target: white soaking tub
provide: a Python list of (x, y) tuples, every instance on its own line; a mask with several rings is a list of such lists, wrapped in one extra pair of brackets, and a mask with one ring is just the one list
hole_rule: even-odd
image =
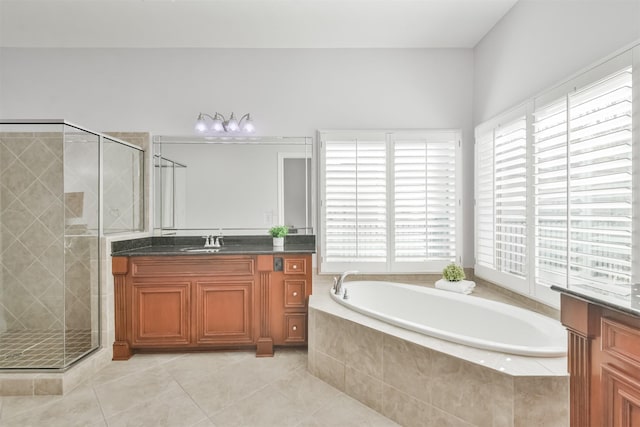
[(347, 288), (348, 300), (331, 292), (331, 298), (355, 311), (391, 324), (426, 335), (477, 348), (518, 355), (542, 357), (557, 357), (566, 355), (567, 341), (566, 330), (558, 321), (528, 310), (502, 303), (471, 296), (419, 286), (381, 281), (349, 281), (343, 283), (343, 289)]

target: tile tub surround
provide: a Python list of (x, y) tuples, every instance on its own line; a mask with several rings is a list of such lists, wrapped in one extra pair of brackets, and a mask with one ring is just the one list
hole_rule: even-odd
[(332, 301), (328, 294), (329, 284), (314, 283), (314, 293), (309, 302), (309, 335), (308, 368), (311, 373), (398, 423), (405, 426), (503, 426), (507, 427), (530, 426), (568, 427), (568, 375), (566, 371), (566, 358), (539, 358), (511, 355), (472, 348), (425, 336), (384, 323), (352, 311)]

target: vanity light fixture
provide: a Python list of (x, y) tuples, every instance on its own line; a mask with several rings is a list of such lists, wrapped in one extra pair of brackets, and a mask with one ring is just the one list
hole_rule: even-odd
[[(255, 129), (254, 125), (249, 113), (245, 114), (238, 121), (235, 117), (234, 113), (232, 112), (228, 120), (220, 113), (216, 112), (213, 116), (205, 113), (199, 113), (195, 126), (196, 131), (203, 134), (210, 133), (234, 133), (238, 132), (245, 133), (253, 133)], [(211, 123), (207, 123), (206, 118), (210, 119)]]

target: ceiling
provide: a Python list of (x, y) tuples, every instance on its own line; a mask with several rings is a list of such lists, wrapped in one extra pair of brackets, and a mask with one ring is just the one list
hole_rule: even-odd
[(167, 47), (190, 48), (473, 48), (518, 0), (16, 0), (0, 0), (0, 47), (90, 47), (158, 48)]

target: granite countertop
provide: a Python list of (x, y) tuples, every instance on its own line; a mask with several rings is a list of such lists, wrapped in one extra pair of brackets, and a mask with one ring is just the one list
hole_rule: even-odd
[(219, 248), (204, 248), (204, 241), (201, 237), (185, 236), (170, 236), (143, 238), (112, 242), (112, 256), (182, 256), (189, 255), (193, 256), (208, 255), (273, 254), (302, 253), (316, 253), (315, 235), (297, 235), (286, 237), (284, 247), (280, 248), (273, 247), (272, 238), (268, 236), (223, 236), (223, 245)]
[(574, 286), (569, 289), (553, 285), (551, 289), (589, 302), (595, 304), (631, 315), (636, 317), (640, 317), (640, 294), (636, 295), (633, 291), (630, 296), (625, 298), (605, 291), (601, 291), (593, 289)]

